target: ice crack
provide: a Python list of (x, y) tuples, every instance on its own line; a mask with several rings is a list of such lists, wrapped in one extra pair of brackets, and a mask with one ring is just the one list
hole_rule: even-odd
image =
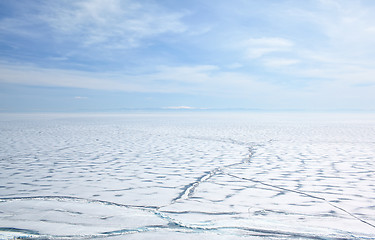
[(182, 192), (175, 198), (171, 201), (172, 204), (182, 199), (186, 199), (190, 197), (194, 194), (195, 189), (203, 182), (207, 181), (209, 179), (213, 176), (221, 172), (220, 166), (210, 171), (206, 172), (195, 181), (189, 184), (184, 187)]
[(158, 208), (154, 206), (134, 205), (130, 205), (117, 203), (103, 200), (91, 199), (69, 196), (27, 196), (25, 197), (10, 197), (0, 198), (0, 202), (14, 201), (21, 200), (50, 200), (65, 201), (67, 200), (72, 201), (76, 201), (92, 203), (97, 203), (106, 205), (110, 205), (119, 207), (134, 208), (149, 210), (157, 209)]
[[(215, 168), (215, 169), (206, 172), (195, 181), (185, 186), (182, 191), (176, 198), (172, 199), (171, 204), (173, 204), (178, 201), (183, 199), (187, 199), (193, 196), (195, 189), (202, 183), (206, 181), (215, 175), (222, 173), (224, 169), (243, 164), (250, 163), (251, 159), (255, 153), (255, 150), (253, 146), (249, 147), (248, 146), (249, 153), (247, 157), (245, 158), (240, 162), (230, 164)], [(229, 139), (231, 144), (236, 144), (243, 145), (246, 143), (241, 142), (237, 142), (231, 139)]]
[(342, 211), (354, 218), (374, 228), (375, 228), (375, 225), (365, 220), (338, 206), (332, 203), (326, 199), (325, 198), (313, 195), (300, 191), (286, 188), (274, 185), (260, 181), (259, 180), (242, 177), (236, 176), (236, 175), (225, 172), (222, 172), (222, 173), (235, 178), (243, 180), (261, 184), (265, 186), (266, 186), (274, 188), (285, 191), (292, 192), (302, 195), (312, 198), (317, 199), (323, 201), (327, 203), (333, 207)]

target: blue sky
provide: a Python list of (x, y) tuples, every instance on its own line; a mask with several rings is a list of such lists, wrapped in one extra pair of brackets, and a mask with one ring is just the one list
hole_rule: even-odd
[(251, 0), (204, 0), (176, 1), (172, 0), (144, 1), (120, 0), (77, 0), (73, 1), (17, 0), (18, 1), (0, 1), (0, 111), (114, 111), (125, 108), (245, 108), (272, 110), (293, 109), (320, 110), (339, 110), (346, 109), (375, 110), (375, 1), (367, 0), (269, 0), (265, 1)]

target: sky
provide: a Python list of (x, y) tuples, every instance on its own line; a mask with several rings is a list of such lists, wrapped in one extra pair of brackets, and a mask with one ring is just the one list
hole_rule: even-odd
[(37, 0), (1, 0), (0, 5), (0, 112), (119, 111), (126, 109), (230, 109), (301, 110), (375, 110), (375, 4), (374, 0), (232, 0), (189, 0), (185, 1), (163, 0), (64, 0), (57, 1)]

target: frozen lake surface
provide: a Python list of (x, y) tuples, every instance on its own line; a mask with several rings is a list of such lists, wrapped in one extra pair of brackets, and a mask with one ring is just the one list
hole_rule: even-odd
[(375, 239), (375, 114), (253, 113), (185, 113), (91, 114), (52, 114), (30, 115), (2, 114), (0, 120), (0, 168), (0, 239), (12, 239), (16, 237), (36, 239), (275, 239)]

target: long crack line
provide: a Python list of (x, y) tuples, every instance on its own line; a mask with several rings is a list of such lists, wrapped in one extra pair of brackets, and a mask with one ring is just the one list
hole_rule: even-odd
[(325, 198), (313, 195), (300, 191), (286, 188), (270, 184), (254, 179), (246, 178), (237, 176), (223, 171), (222, 173), (235, 178), (243, 180), (261, 184), (265, 186), (271, 187), (274, 188), (285, 191), (292, 192), (302, 195), (312, 198), (317, 199), (323, 201), (327, 203), (333, 207), (342, 211), (354, 218), (374, 228), (375, 228), (375, 225), (367, 221), (362, 219), (350, 212), (332, 203), (326, 199)]

